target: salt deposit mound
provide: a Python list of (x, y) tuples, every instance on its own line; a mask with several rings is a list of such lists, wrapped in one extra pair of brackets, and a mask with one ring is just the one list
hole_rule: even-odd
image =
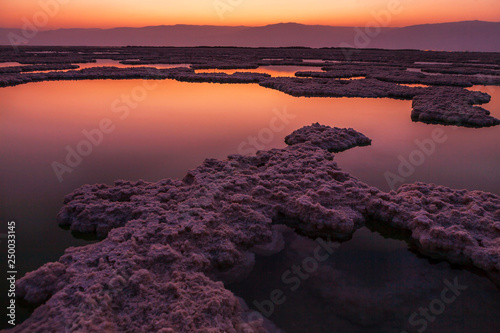
[(369, 219), (378, 218), (379, 223), (387, 223), (412, 231), (423, 252), (438, 252), (447, 259), (457, 262), (469, 262), (495, 276), (499, 275), (500, 197), (482, 192), (458, 191), (432, 185), (418, 184), (402, 187), (398, 192), (384, 193), (361, 182), (340, 169), (328, 149), (336, 150), (367, 143), (369, 139), (354, 130), (335, 129), (315, 124), (297, 131), (286, 139), (293, 145), (284, 148), (258, 152), (256, 156), (231, 155), (225, 160), (208, 159), (199, 167), (188, 172), (182, 180), (162, 180), (154, 183), (142, 181), (117, 181), (114, 186), (102, 185), (85, 185), (67, 196), (58, 218), (60, 224), (68, 226), (75, 231), (96, 233), (104, 240), (91, 245), (68, 249), (58, 262), (47, 264), (23, 277), (17, 284), (18, 296), (28, 302), (40, 305), (29, 319), (14, 328), (12, 332), (82, 331), (123, 332), (153, 331), (158, 332), (274, 332), (273, 324), (259, 320), (251, 321), (239, 299), (225, 288), (223, 282), (241, 279), (252, 269), (254, 257), (252, 250), (270, 243), (280, 243), (272, 224), (285, 224), (304, 235), (347, 239)]

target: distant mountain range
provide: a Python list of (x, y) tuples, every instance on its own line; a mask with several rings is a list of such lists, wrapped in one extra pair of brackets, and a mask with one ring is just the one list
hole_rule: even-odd
[(10, 45), (12, 40), (28, 45), (93, 46), (227, 46), (254, 47), (277, 47), (294, 46), (317, 47), (342, 47), (433, 50), (454, 51), (473, 51), (500, 52), (500, 22), (465, 21), (461, 22), (417, 25), (400, 28), (365, 28), (307, 25), (292, 23), (282, 23), (258, 27), (236, 26), (238, 27), (183, 25), (157, 26), (138, 28), (90, 29), (61, 29), (26, 33), (20, 29), (0, 29), (0, 45)]

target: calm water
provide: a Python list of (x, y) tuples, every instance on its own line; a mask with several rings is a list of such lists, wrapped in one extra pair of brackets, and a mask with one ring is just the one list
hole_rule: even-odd
[[(86, 183), (113, 183), (114, 179), (149, 180), (183, 177), (187, 170), (195, 167), (208, 157), (221, 158), (237, 152), (242, 145), (248, 148), (248, 136), (258, 136), (278, 114), (286, 112), (294, 117), (283, 123), (270, 142), (260, 142), (262, 148), (284, 147), (283, 138), (294, 130), (314, 122), (341, 127), (352, 127), (373, 139), (372, 146), (354, 149), (337, 155), (336, 159), (342, 168), (367, 183), (386, 191), (390, 188), (384, 176), (386, 172), (398, 173), (399, 157), (406, 158), (416, 149), (415, 139), (424, 140), (432, 137), (432, 131), (438, 128), (445, 132), (447, 141), (436, 145), (435, 151), (406, 178), (406, 182), (420, 181), (437, 183), (457, 188), (478, 189), (499, 193), (500, 186), (500, 127), (481, 129), (459, 128), (415, 123), (410, 120), (411, 101), (380, 99), (316, 98), (297, 98), (253, 84), (237, 85), (131, 80), (119, 81), (102, 80), (98, 81), (69, 81), (36, 83), (0, 89), (0, 220), (17, 222), (17, 253), (19, 277), (47, 262), (57, 260), (66, 247), (84, 245), (86, 241), (73, 238), (70, 233), (57, 227), (55, 218), (65, 195)], [(112, 133), (104, 135), (102, 142), (70, 173), (63, 174), (61, 183), (51, 168), (54, 161), (64, 163), (68, 146), (74, 149), (86, 138), (82, 132), (94, 130), (104, 118), (109, 118), (114, 128)], [(488, 92), (493, 96), (492, 102), (486, 106), (496, 117), (500, 117), (500, 87)], [(130, 94), (135, 96), (129, 106), (121, 99)], [(122, 120), (123, 111), (117, 112), (119, 106), (130, 113)], [(145, 86), (157, 85), (151, 90), (146, 90)], [(147, 91), (146, 95), (137, 95), (141, 92)]]
[[(445, 262), (429, 261), (410, 252), (404, 241), (385, 238), (363, 227), (355, 233), (353, 239), (332, 248), (330, 255), (318, 242), (298, 235), (292, 231), (285, 232), (286, 248), (272, 257), (256, 257), (256, 265), (245, 281), (227, 286), (236, 294), (244, 298), (251, 309), (272, 320), (275, 324), (289, 333), (315, 332), (384, 333), (416, 332), (426, 327), (426, 332), (459, 332), (496, 333), (500, 328), (498, 313), (500, 306), (500, 291), (487, 279), (464, 270), (455, 269)], [(441, 300), (441, 293), (449, 283), (462, 286), (454, 300), (448, 304)], [(424, 316), (419, 313), (420, 308), (432, 308), (433, 321), (425, 322)], [(276, 304), (270, 306), (271, 292), (282, 291)], [(414, 312), (418, 313), (410, 323), (410, 318)], [(438, 302), (444, 305), (444, 309), (439, 308)], [(453, 297), (446, 292), (445, 297)]]

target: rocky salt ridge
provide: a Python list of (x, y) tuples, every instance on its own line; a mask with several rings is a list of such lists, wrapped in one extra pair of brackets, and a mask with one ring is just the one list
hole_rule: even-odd
[[(335, 64), (335, 66), (328, 66), (322, 67), (322, 71), (300, 71), (295, 74), (298, 77), (331, 78), (345, 78), (362, 76), (367, 78), (376, 79), (381, 81), (404, 84), (421, 84), (435, 86), (447, 86), (470, 87), (474, 85), (500, 85), (500, 72), (495, 70), (475, 67), (474, 66), (462, 68), (445, 66), (428, 68), (424, 66), (419, 66), (422, 72), (407, 71), (413, 66), (409, 64), (405, 66), (397, 65), (390, 66), (386, 65), (364, 64), (357, 63), (355, 64)], [(440, 75), (429, 75), (424, 73), (429, 73), (433, 74), (437, 73)]]
[(413, 109), (411, 115), (412, 120), (428, 123), (437, 123), (473, 127), (485, 127), (499, 125), (500, 120), (491, 116), (489, 111), (474, 104), (487, 104), (490, 100), (490, 96), (485, 93), (473, 91), (469, 91), (464, 89), (451, 87), (440, 87), (439, 88), (427, 89), (426, 92), (414, 97), (412, 103)]
[(358, 146), (365, 146), (371, 144), (371, 139), (351, 128), (345, 129), (335, 127), (334, 128), (316, 123), (310, 126), (306, 126), (295, 131), (291, 134), (285, 137), (285, 143), (292, 145), (300, 143), (310, 142), (313, 145), (332, 152), (339, 152)]
[(425, 88), (416, 88), (403, 86), (389, 82), (385, 82), (375, 79), (341, 80), (329, 78), (300, 78), (278, 77), (274, 77), (262, 81), (260, 85), (268, 88), (275, 89), (293, 96), (318, 97), (351, 97), (374, 98), (386, 98), (411, 99)]
[(491, 116), (489, 111), (474, 105), (488, 103), (491, 98), (487, 93), (472, 91), (457, 87), (431, 87), (425, 88), (404, 86), (390, 82), (381, 81), (377, 79), (362, 79), (345, 81), (328, 78), (289, 78), (280, 77), (263, 80), (259, 85), (281, 91), (294, 96), (321, 97), (351, 97), (411, 99), (413, 108), (411, 115), (412, 120), (428, 123), (435, 123), (471, 127), (484, 127), (500, 125), (500, 120)]
[(0, 68), (0, 74), (8, 74), (25, 72), (46, 71), (65, 70), (78, 69), (79, 67), (78, 65), (66, 64), (48, 64), (34, 65), (16, 66), (12, 66)]
[(412, 231), (412, 238), (416, 243), (422, 253), (429, 255), (447, 259), (452, 262), (473, 266), (490, 273), (497, 285), (500, 281), (500, 197), (490, 193), (479, 191), (456, 190), (432, 184), (417, 183), (402, 186), (395, 192), (378, 194), (371, 201), (370, 211), (377, 220), (387, 222), (394, 226)]
[(258, 73), (245, 73), (237, 72), (231, 75), (223, 73), (195, 73), (193, 69), (184, 67), (171, 68), (165, 69), (159, 69), (152, 67), (125, 68), (109, 67), (92, 67), (79, 70), (70, 70), (63, 72), (25, 73), (4, 74), (0, 76), (0, 86), (13, 86), (33, 82), (69, 80), (87, 80), (112, 79), (116, 80), (129, 79), (150, 79), (157, 80), (174, 79), (179, 81), (192, 82), (242, 83), (257, 83), (270, 77), (270, 75)]
[[(336, 135), (347, 135), (346, 145), (356, 145), (359, 137), (364, 144), (366, 137), (356, 131), (334, 129), (315, 124), (295, 132), (290, 138), (300, 142), (284, 148), (258, 152), (256, 156), (231, 155), (224, 161), (208, 159), (199, 167), (189, 172), (183, 180), (163, 180), (155, 183), (119, 181), (114, 185), (85, 185), (67, 196), (58, 218), (60, 223), (80, 232), (96, 232), (104, 240), (88, 246), (68, 249), (58, 262), (47, 264), (17, 281), (18, 296), (31, 303), (47, 302), (38, 308), (29, 319), (10, 331), (17, 332), (75, 331), (241, 332), (277, 332), (269, 321), (249, 321), (244, 304), (218, 281), (234, 281), (245, 277), (253, 266), (254, 254), (282, 246), (274, 224), (281, 223), (309, 236), (348, 238), (370, 218), (411, 230), (423, 253), (435, 253), (454, 262), (471, 263), (498, 278), (499, 273), (500, 233), (500, 197), (488, 193), (451, 190), (433, 185), (419, 184), (402, 187), (398, 192), (384, 193), (361, 182), (341, 170), (333, 160), (333, 155), (321, 147), (338, 147), (339, 139)], [(318, 132), (333, 134), (329, 143), (327, 135), (318, 137)]]

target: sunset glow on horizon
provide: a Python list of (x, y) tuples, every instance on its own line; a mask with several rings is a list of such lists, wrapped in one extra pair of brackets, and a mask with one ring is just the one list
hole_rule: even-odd
[[(105, 2), (96, 0), (25, 0), (21, 1), (7, 0), (0, 3), (0, 28), (22, 28), (26, 23), (38, 18), (44, 24), (36, 24), (42, 30), (65, 28), (96, 28), (137, 27), (180, 24), (197, 25), (237, 26), (241, 25), (254, 26), (288, 22), (316, 25), (347, 26), (364, 26), (370, 23), (378, 13), (386, 11), (390, 8), (397, 8), (397, 12), (391, 18), (387, 26), (398, 27), (419, 24), (450, 22), (471, 20), (500, 21), (500, 0), (444, 0), (440, 1), (428, 0), (354, 0), (337, 1), (317, 0), (308, 1), (286, 0), (196, 0), (181, 2), (158, 0), (109, 0)], [(51, 16), (44, 22), (41, 13), (46, 13), (45, 17)]]

